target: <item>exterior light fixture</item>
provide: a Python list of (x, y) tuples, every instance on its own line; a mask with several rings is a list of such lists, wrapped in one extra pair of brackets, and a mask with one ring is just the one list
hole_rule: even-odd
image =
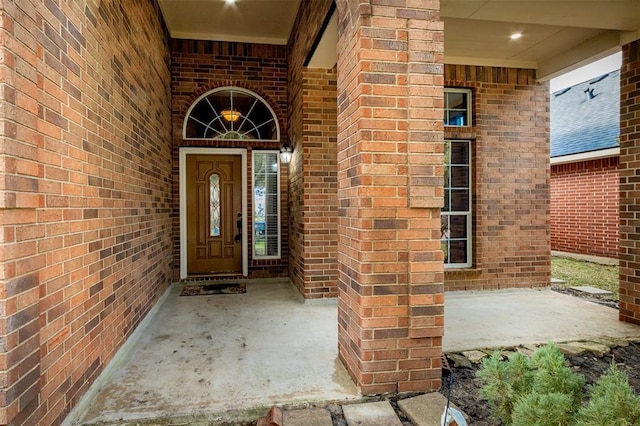
[(230, 122), (236, 122), (241, 116), (240, 112), (237, 111), (233, 109), (226, 109), (221, 111), (221, 115), (225, 118), (224, 119)]
[(511, 40), (516, 40), (521, 38), (522, 37), (522, 33), (518, 32), (511, 34), (510, 37)]
[(291, 160), (293, 151), (293, 147), (287, 143), (284, 143), (280, 150), (280, 159), (282, 163), (288, 164)]

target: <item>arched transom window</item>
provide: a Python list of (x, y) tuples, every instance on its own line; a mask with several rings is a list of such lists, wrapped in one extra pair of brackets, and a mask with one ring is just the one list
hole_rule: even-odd
[(196, 100), (187, 113), (184, 124), (183, 135), (185, 139), (243, 140), (249, 139), (279, 141), (279, 128), (276, 116), (273, 111), (263, 99), (253, 92), (238, 87), (222, 87), (205, 94)]

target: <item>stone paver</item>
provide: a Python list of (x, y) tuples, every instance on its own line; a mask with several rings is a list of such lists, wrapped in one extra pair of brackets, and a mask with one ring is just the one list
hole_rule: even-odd
[(462, 352), (463, 357), (464, 356), (470, 361), (475, 364), (481, 363), (483, 359), (488, 356), (485, 352), (480, 351), (476, 350), (471, 350), (473, 351), (466, 351)]
[(592, 353), (597, 356), (602, 356), (610, 351), (610, 347), (606, 345), (599, 343), (588, 341), (590, 342), (577, 342), (573, 344), (587, 351)]
[(572, 286), (571, 289), (592, 295), (611, 295), (614, 294), (610, 291), (590, 286)]
[(582, 354), (586, 350), (583, 348), (570, 343), (562, 343), (556, 345), (561, 352), (566, 355), (576, 356)]
[(286, 411), (284, 413), (284, 421), (283, 426), (332, 426), (333, 424), (330, 412), (324, 409), (316, 408), (305, 409)]
[(472, 365), (468, 358), (463, 355), (459, 354), (449, 354), (448, 357), (452, 360), (453, 364), (455, 367), (459, 367), (472, 368)]
[(403, 426), (390, 403), (387, 400), (383, 401), (349, 405), (344, 405), (343, 410), (344, 416), (347, 422), (348, 426)]
[[(398, 404), (401, 409), (413, 423), (416, 426), (433, 426), (440, 425), (441, 417), (447, 404), (447, 400), (440, 392), (434, 392), (398, 401)], [(450, 404), (450, 407), (454, 408), (460, 411), (454, 404)], [(467, 416), (463, 414), (465, 418), (468, 422)]]

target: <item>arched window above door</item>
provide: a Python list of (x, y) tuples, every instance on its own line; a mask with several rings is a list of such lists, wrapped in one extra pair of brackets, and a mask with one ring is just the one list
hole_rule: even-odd
[(278, 141), (280, 137), (278, 122), (274, 112), (260, 96), (248, 90), (236, 87), (222, 87), (204, 94), (193, 103), (186, 115), (183, 130), (183, 138), (188, 139), (241, 140), (261, 140)]

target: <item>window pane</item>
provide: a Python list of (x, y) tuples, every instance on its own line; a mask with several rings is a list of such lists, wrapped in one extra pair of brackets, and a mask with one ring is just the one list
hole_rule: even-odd
[(451, 164), (464, 165), (469, 164), (469, 141), (463, 141), (457, 142), (452, 140), (450, 143), (450, 155), (448, 156)]
[(449, 220), (449, 234), (450, 238), (454, 239), (461, 238), (467, 238), (467, 216), (456, 215), (452, 215), (448, 216)]
[(220, 236), (220, 182), (218, 174), (212, 174), (210, 177), (210, 183), (209, 181), (210, 189), (210, 236)]
[(445, 124), (449, 126), (465, 126), (467, 125), (466, 120), (466, 111), (448, 111), (448, 119)]
[(456, 188), (469, 188), (469, 170), (467, 166), (451, 166), (450, 169), (450, 186)]
[(441, 239), (449, 239), (450, 237), (450, 232), (449, 227), (450, 229), (449, 220), (450, 215), (441, 215)]
[(451, 211), (464, 212), (469, 211), (469, 191), (465, 189), (459, 190), (460, 189), (455, 189), (450, 191), (451, 192), (450, 199), (451, 207)]
[(441, 248), (443, 252), (444, 256), (444, 264), (449, 263), (449, 243), (447, 240), (443, 240), (441, 243)]
[(454, 263), (465, 264), (468, 262), (467, 255), (467, 241), (463, 240), (451, 240), (449, 243), (449, 263)]
[(462, 109), (467, 110), (466, 93), (451, 92), (446, 93), (447, 99), (447, 109)]
[(279, 196), (278, 152), (270, 151), (255, 151), (253, 155), (253, 187), (254, 201), (253, 230), (253, 254), (255, 258), (264, 257), (276, 257), (280, 255), (280, 236), (278, 232), (280, 219)]
[(444, 185), (445, 189), (450, 187), (451, 185), (451, 172), (449, 164), (445, 164), (444, 169)]
[(444, 205), (442, 209), (442, 211), (447, 211), (445, 212), (451, 211), (450, 200), (450, 189), (445, 187), (444, 194)]

